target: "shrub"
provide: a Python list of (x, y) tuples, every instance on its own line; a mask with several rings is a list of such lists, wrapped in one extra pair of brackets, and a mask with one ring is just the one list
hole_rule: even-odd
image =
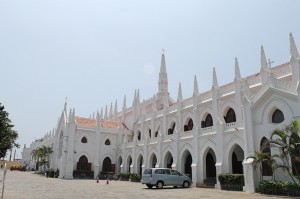
[(218, 177), (219, 180), (221, 185), (221, 189), (224, 190), (232, 190), (241, 191), (243, 190), (244, 182), (244, 175), (242, 174), (219, 174)]
[(293, 183), (285, 181), (280, 181), (268, 180), (264, 180), (259, 182), (259, 188), (261, 192), (261, 193), (265, 194), (274, 195), (296, 196), (300, 197), (300, 183)]
[(132, 174), (128, 173), (120, 173), (119, 176), (121, 181), (129, 181), (130, 175)]
[(59, 174), (59, 170), (57, 169), (54, 175), (55, 178), (58, 178)]
[(93, 179), (94, 177), (94, 171), (88, 171), (74, 170), (73, 173), (73, 178), (78, 179)]
[(54, 170), (50, 170), (49, 173), (48, 177), (53, 178), (54, 178), (55, 172)]
[(139, 174), (135, 173), (131, 173), (130, 178), (131, 182), (140, 182), (141, 180), (141, 178)]

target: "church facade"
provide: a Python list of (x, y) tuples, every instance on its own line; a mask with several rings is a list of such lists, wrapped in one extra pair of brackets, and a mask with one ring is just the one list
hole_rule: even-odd
[[(127, 106), (126, 97), (124, 99), (122, 109), (118, 111), (117, 102), (104, 110), (89, 118), (76, 116), (75, 109), (67, 109), (66, 103), (56, 127), (42, 138), (33, 142), (23, 155), (23, 162), (30, 165), (36, 164), (35, 160), (30, 157), (30, 152), (41, 145), (52, 146), (54, 151), (50, 161), (50, 168), (60, 170), (59, 178), (72, 179), (74, 170), (93, 170), (95, 179), (101, 171), (141, 173), (147, 168), (156, 167), (163, 167), (174, 168), (182, 173), (190, 175), (194, 185), (208, 181), (215, 182), (217, 188), (221, 186), (217, 178), (218, 174), (227, 173), (239, 173), (245, 176), (244, 191), (253, 192), (258, 185), (259, 175), (258, 171), (254, 169), (251, 159), (246, 159), (264, 146), (274, 129), (281, 128), (290, 123), (294, 119), (300, 119), (300, 89), (299, 85), (300, 75), (300, 58), (292, 35), (290, 33), (290, 61), (271, 68), (267, 61), (263, 47), (261, 49), (261, 69), (258, 73), (245, 77), (241, 77), (238, 60), (235, 60), (235, 77), (232, 83), (219, 86), (215, 69), (213, 69), (213, 77), (211, 90), (199, 94), (196, 76), (194, 80), (193, 96), (187, 99), (183, 99), (180, 83), (177, 100), (173, 100), (169, 95), (168, 88), (168, 80), (164, 54), (162, 54), (157, 93), (152, 98), (142, 101), (140, 99), (139, 89), (135, 92), (132, 106)], [(268, 169), (263, 169), (264, 179), (271, 179), (272, 175)], [(278, 180), (290, 180), (281, 172), (276, 176)], [(277, 153), (269, 148), (271, 153)]]

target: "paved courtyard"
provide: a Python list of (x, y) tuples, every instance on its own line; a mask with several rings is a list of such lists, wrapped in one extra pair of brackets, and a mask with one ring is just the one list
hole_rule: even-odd
[[(173, 198), (195, 199), (204, 198), (241, 199), (239, 198), (248, 199), (253, 198), (257, 199), (262, 198), (268, 199), (277, 197), (272, 197), (263, 195), (240, 192), (227, 191), (223, 191), (216, 189), (190, 188), (186, 189), (180, 188), (176, 189), (172, 188), (165, 188), (161, 190), (153, 189), (148, 189), (140, 183), (127, 182), (121, 181), (110, 181), (109, 185), (107, 185), (105, 180), (101, 180), (97, 184), (95, 180), (64, 180), (44, 177), (30, 172), (8, 171), (5, 186), (4, 199), (21, 199), (46, 198), (57, 199), (90, 198), (99, 198), (108, 199), (112, 198), (117, 199), (131, 199), (140, 198), (163, 199)], [(0, 178), (2, 181), (3, 173), (2, 168), (0, 171)], [(2, 182), (1, 186), (0, 193), (2, 189)]]

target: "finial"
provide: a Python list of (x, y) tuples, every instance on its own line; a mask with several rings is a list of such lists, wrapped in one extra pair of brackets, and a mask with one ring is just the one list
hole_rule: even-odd
[(124, 95), (123, 103), (123, 107), (122, 107), (124, 111), (127, 107), (126, 106), (126, 95)]
[(181, 82), (179, 82), (178, 95), (177, 102), (179, 102), (183, 100), (182, 93)]
[(299, 54), (292, 34), (291, 32), (289, 36), (290, 36), (290, 52), (291, 56), (297, 59), (299, 58)]
[(237, 57), (235, 57), (235, 78), (236, 80), (240, 80), (241, 79), (240, 68), (239, 70), (239, 65)]
[(215, 67), (213, 67), (213, 87), (218, 88), (219, 87), (218, 84), (216, 72)]
[(163, 48), (161, 49), (162, 51), (162, 53), (163, 55), (166, 50)]
[(195, 96), (199, 94), (198, 87), (198, 85), (196, 75), (194, 77), (194, 90), (193, 95)]
[(152, 104), (152, 110), (155, 111), (157, 110), (156, 105), (156, 100), (155, 95), (154, 93)]
[(268, 69), (269, 68), (267, 62), (264, 50), (263, 46), (261, 46), (261, 68), (264, 69)]

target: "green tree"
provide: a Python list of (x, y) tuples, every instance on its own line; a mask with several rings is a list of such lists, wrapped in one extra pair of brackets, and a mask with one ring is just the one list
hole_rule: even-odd
[(44, 166), (44, 168), (46, 164), (49, 163), (49, 157), (53, 152), (53, 151), (52, 147), (47, 146), (43, 145), (39, 147), (32, 151), (32, 156), (34, 159), (35, 157), (37, 161), (39, 166)]
[(254, 169), (257, 169), (258, 167), (260, 174), (260, 182), (262, 179), (262, 164), (263, 162), (267, 162), (269, 163), (271, 162), (271, 158), (269, 154), (267, 153), (265, 153), (261, 151), (255, 151), (253, 156), (246, 157), (248, 158), (246, 159), (253, 159), (253, 164), (252, 162)]
[[(299, 169), (300, 161), (300, 150), (299, 141), (300, 143), (299, 123), (297, 120), (293, 120), (290, 124), (286, 125), (283, 129), (278, 129), (274, 130), (271, 134), (270, 140), (269, 141), (271, 145), (271, 147), (275, 147), (279, 149), (279, 153), (276, 157), (280, 159), (282, 163), (279, 167), (283, 168), (287, 171), (289, 176), (291, 176), (292, 180), (296, 183), (295, 179), (296, 177), (300, 183), (300, 167)], [(293, 171), (295, 172), (290, 172)]]
[(4, 109), (4, 107), (0, 102), (0, 158), (4, 158), (5, 157), (8, 150), (14, 147), (19, 147), (19, 144), (16, 143), (16, 139), (18, 138), (18, 134), (17, 131), (13, 130), (14, 125), (11, 124), (11, 121), (8, 116), (9, 116), (8, 111), (7, 113)]

